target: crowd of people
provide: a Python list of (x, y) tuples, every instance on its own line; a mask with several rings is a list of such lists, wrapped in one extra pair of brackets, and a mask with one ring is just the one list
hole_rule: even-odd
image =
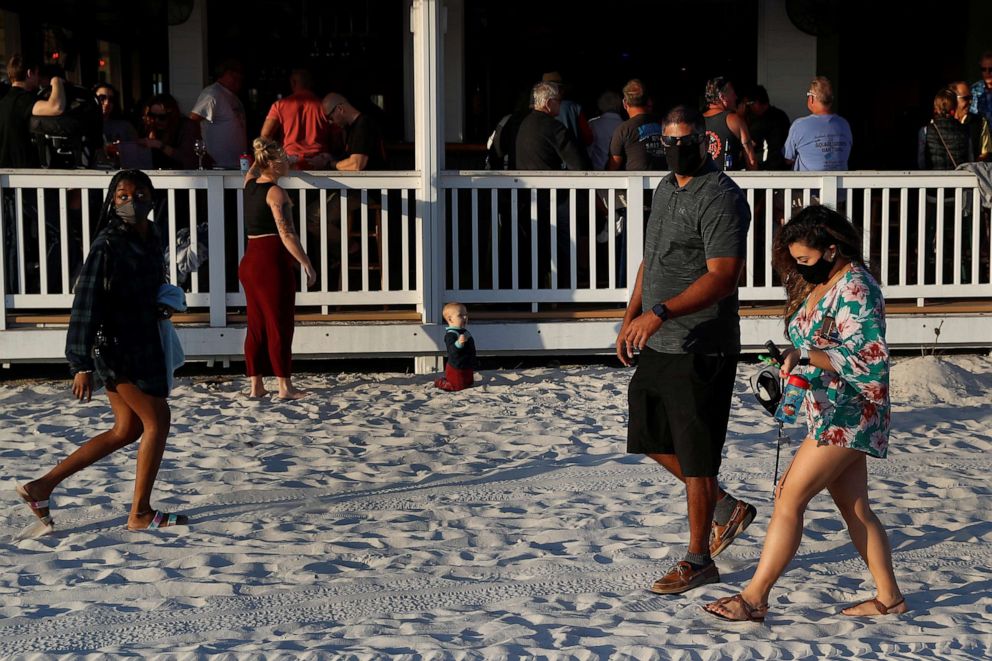
[[(237, 60), (229, 59), (217, 66), (215, 81), (202, 90), (189, 112), (184, 112), (175, 98), (167, 93), (158, 93), (127, 109), (116, 87), (103, 81), (89, 90), (67, 83), (59, 67), (41, 66), (17, 53), (7, 63), (8, 86), (0, 87), (0, 167), (19, 168), (56, 167), (87, 167), (103, 169), (187, 170), (199, 167), (240, 169), (242, 156), (250, 155), (245, 108), (239, 96), (244, 83), (244, 68)], [(304, 69), (294, 69), (289, 79), (290, 94), (273, 102), (263, 124), (261, 136), (281, 141), (295, 170), (358, 170), (386, 168), (386, 154), (381, 130), (373, 116), (356, 108), (341, 93), (331, 92), (320, 98), (315, 93), (312, 73)], [(51, 154), (72, 155), (67, 159), (51, 158)]]
[[(548, 170), (599, 170), (662, 171), (670, 169), (659, 143), (661, 132), (650, 93), (640, 79), (630, 79), (619, 94), (609, 89), (598, 96), (598, 115), (589, 120), (580, 106), (568, 98), (568, 89), (557, 72), (550, 72), (531, 88), (529, 108), (504, 116), (488, 138), (486, 164), (489, 169)], [(848, 122), (834, 111), (835, 95), (831, 80), (821, 75), (812, 79), (805, 92), (808, 114), (791, 121), (785, 112), (771, 104), (767, 90), (761, 84), (739, 93), (730, 79), (720, 76), (708, 80), (701, 92), (709, 153), (719, 168), (729, 170), (839, 171), (848, 169), (854, 141)], [(951, 82), (935, 94), (932, 119), (919, 130), (917, 166), (921, 169), (955, 169), (959, 164), (992, 159), (992, 50), (981, 56), (982, 79), (971, 85), (962, 80)], [(557, 119), (557, 126), (547, 121), (547, 117)]]

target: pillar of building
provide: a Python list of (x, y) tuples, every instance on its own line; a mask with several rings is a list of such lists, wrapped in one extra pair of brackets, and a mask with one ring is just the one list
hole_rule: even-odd
[(207, 55), (207, 0), (194, 0), (194, 5), (190, 17), (182, 24), (168, 27), (169, 61), (169, 91), (177, 100), (181, 110), (185, 114), (190, 111), (203, 88), (209, 81)]
[(804, 33), (794, 26), (787, 15), (785, 0), (758, 0), (757, 81), (767, 89), (772, 105), (783, 109), (792, 120), (808, 114), (804, 95), (810, 81), (817, 73), (817, 38)]
[[(444, 137), (446, 142), (462, 142), (464, 137), (465, 99), (464, 64), (464, 41), (465, 9), (464, 0), (445, 0), (439, 4), (440, 37), (443, 42), (443, 56), (444, 88), (453, 92), (444, 96)], [(403, 73), (406, 84), (404, 91), (404, 137), (409, 142), (414, 142), (416, 133), (414, 106), (414, 35), (411, 20), (413, 13), (413, 0), (403, 0), (404, 26), (404, 48)]]

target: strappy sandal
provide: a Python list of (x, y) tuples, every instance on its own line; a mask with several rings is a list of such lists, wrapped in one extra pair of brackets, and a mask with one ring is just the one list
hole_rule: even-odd
[(49, 500), (34, 501), (23, 486), (18, 485), (14, 488), (17, 494), (31, 509), (34, 515), (39, 519), (41, 523), (50, 527), (54, 528), (54, 521), (50, 512), (44, 516), (40, 514), (40, 510), (50, 510), (49, 504)]
[(876, 597), (871, 599), (856, 603), (842, 609), (841, 614), (850, 617), (872, 617), (872, 614), (857, 615), (843, 613), (847, 608), (851, 608), (863, 605), (868, 603), (872, 603), (878, 611), (878, 614), (882, 616), (889, 615), (891, 610), (905, 603), (905, 598), (902, 598), (894, 604), (887, 606), (884, 604)]
[(127, 528), (131, 531), (150, 530), (181, 525), (188, 525), (189, 520), (187, 516), (155, 510), (154, 515), (152, 520), (146, 528)]
[[(746, 622), (763, 623), (768, 611), (768, 605), (753, 606), (744, 600), (741, 593), (733, 596), (722, 598), (714, 602), (703, 607), (704, 611), (724, 621), (737, 622)], [(729, 616), (719, 612), (715, 609), (721, 607), (728, 611), (727, 606), (731, 604), (739, 604), (742, 617)]]

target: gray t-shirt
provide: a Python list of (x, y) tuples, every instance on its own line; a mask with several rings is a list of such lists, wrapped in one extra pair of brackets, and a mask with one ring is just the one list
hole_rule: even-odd
[[(643, 262), (642, 307), (645, 311), (680, 294), (707, 271), (706, 259), (725, 257), (745, 258), (746, 240), (750, 219), (750, 209), (740, 188), (709, 160), (684, 188), (680, 188), (673, 173), (664, 177), (654, 193), (651, 212), (646, 230)], [(648, 346), (656, 351), (671, 354), (735, 354), (740, 352), (740, 331), (737, 288), (733, 293), (712, 306), (688, 315), (670, 319), (648, 341)]]

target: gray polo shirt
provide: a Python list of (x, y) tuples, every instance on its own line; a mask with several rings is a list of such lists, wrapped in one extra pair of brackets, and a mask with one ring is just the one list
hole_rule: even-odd
[[(645, 237), (643, 264), (642, 307), (644, 311), (681, 293), (707, 271), (706, 259), (746, 256), (746, 240), (750, 219), (750, 211), (744, 194), (735, 183), (708, 160), (700, 172), (682, 189), (672, 173), (664, 177), (655, 191)], [(734, 292), (714, 305), (691, 314), (668, 320), (648, 341), (647, 346), (659, 352), (673, 354), (695, 353), (710, 354), (735, 354), (740, 352), (740, 331), (737, 288)]]

